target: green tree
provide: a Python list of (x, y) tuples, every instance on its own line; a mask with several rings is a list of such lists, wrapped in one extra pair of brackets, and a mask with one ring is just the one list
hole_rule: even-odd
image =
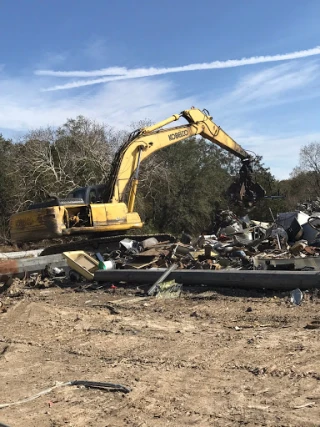
[[(281, 189), (280, 182), (272, 174), (269, 168), (264, 165), (262, 156), (256, 156), (253, 162), (253, 165), (255, 177), (255, 181), (261, 185), (266, 191), (266, 196), (274, 196), (278, 195), (285, 196), (285, 194), (281, 193)], [(260, 200), (252, 210), (250, 210), (249, 215), (252, 219), (256, 219), (262, 221), (272, 221), (272, 216), (270, 210), (270, 208), (274, 216), (275, 216), (280, 212), (286, 211), (286, 207), (287, 203), (285, 198), (280, 200), (264, 199)]]
[(144, 163), (141, 173), (141, 183), (138, 200), (138, 209), (143, 212), (149, 224), (161, 231), (181, 232), (182, 230), (194, 233), (209, 228), (212, 222), (213, 212), (217, 201), (225, 204), (222, 194), (230, 183), (230, 175), (221, 165), (227, 162), (225, 154), (217, 147), (207, 143), (204, 139), (190, 138), (184, 141), (164, 149), (158, 152)]
[(320, 196), (320, 143), (316, 142), (312, 142), (303, 146), (300, 151), (298, 166), (294, 168), (290, 175), (290, 178), (279, 183), (280, 191), (286, 195), (286, 210), (290, 211), (296, 209), (298, 204), (309, 200), (314, 200)]
[(0, 134), (0, 239), (6, 239), (8, 232), (8, 221), (10, 214), (15, 211), (16, 194), (19, 187), (19, 177), (14, 174), (12, 170), (12, 164), (17, 157), (17, 152), (15, 144), (10, 139), (6, 139)]

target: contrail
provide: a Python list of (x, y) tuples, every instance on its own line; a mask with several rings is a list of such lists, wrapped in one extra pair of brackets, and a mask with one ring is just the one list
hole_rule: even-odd
[(308, 57), (320, 54), (320, 46), (311, 49), (282, 54), (263, 56), (258, 56), (233, 60), (217, 61), (206, 63), (189, 64), (184, 66), (163, 68), (144, 68), (130, 69), (119, 67), (112, 67), (99, 70), (87, 71), (66, 71), (38, 70), (34, 74), (41, 75), (63, 77), (101, 77), (96, 79), (84, 79), (50, 87), (43, 90), (51, 91), (75, 88), (114, 81), (121, 80), (138, 78), (182, 72), (229, 68), (271, 62), (290, 60)]
[(68, 77), (90, 77), (110, 75), (123, 75), (128, 72), (127, 68), (121, 67), (111, 67), (95, 71), (65, 71), (43, 70), (37, 70), (33, 73), (36, 75), (45, 76)]

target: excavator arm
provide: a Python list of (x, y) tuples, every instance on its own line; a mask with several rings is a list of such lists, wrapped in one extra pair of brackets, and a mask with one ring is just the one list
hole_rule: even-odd
[[(225, 132), (213, 122), (207, 110), (202, 111), (198, 109), (193, 108), (171, 116), (157, 124), (140, 129), (131, 134), (127, 142), (118, 150), (113, 163), (111, 169), (106, 196), (106, 202), (116, 203), (123, 201), (126, 188), (129, 183), (130, 189), (128, 203), (128, 212), (133, 212), (138, 181), (140, 163), (156, 151), (176, 143), (192, 136), (199, 135), (235, 155), (243, 161), (245, 165), (240, 169), (245, 172), (240, 175), (240, 179), (231, 187), (230, 192), (233, 201), (250, 205), (254, 204), (257, 198), (263, 197), (266, 194), (262, 188), (253, 182), (251, 173), (245, 173), (250, 170), (251, 156)], [(187, 120), (188, 124), (164, 129), (163, 127), (180, 119), (182, 117)]]

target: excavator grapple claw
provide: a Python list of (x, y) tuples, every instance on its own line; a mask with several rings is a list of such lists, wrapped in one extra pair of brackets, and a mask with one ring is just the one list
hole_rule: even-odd
[(232, 203), (246, 208), (250, 208), (254, 206), (256, 202), (264, 198), (266, 194), (266, 192), (262, 186), (254, 181), (253, 175), (252, 162), (252, 158), (247, 158), (242, 161), (242, 166), (239, 172), (239, 178), (234, 182), (230, 186), (227, 191), (227, 195)]

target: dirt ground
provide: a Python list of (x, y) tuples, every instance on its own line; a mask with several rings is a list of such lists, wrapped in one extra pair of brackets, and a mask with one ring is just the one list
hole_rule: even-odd
[(60, 382), (79, 380), (120, 383), (131, 388), (130, 394), (72, 386), (60, 387), (43, 396), (23, 404), (0, 409), (0, 422), (11, 427), (25, 427), (92, 426), (96, 427), (131, 426), (320, 426), (320, 350), (319, 329), (311, 329), (312, 322), (319, 321), (320, 298), (317, 293), (309, 293), (301, 306), (292, 306), (287, 295), (254, 293), (243, 291), (216, 292), (203, 288), (185, 289), (182, 297), (175, 299), (159, 299), (139, 296), (136, 289), (117, 289), (114, 294), (104, 289), (93, 290), (57, 286), (46, 289), (29, 289), (8, 298), (0, 294), (0, 300), (4, 304), (0, 309), (0, 404), (14, 402), (36, 394)]

